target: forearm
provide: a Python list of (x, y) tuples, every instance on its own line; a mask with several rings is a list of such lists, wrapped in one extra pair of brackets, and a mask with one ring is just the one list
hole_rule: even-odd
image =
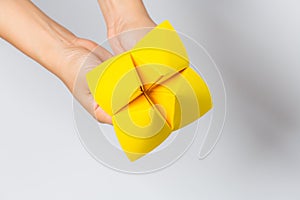
[(60, 62), (61, 62), (64, 49), (71, 44), (76, 38), (73, 34), (52, 20), (48, 17), (32, 3), (26, 0), (0, 0), (0, 36), (6, 40), (27, 55), (35, 60), (53, 73), (59, 76), (63, 73), (63, 69), (61, 69)]

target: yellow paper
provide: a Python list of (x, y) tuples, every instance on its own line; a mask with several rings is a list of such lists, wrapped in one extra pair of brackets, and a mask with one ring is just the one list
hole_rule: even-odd
[(203, 115), (212, 108), (212, 102), (209, 90), (205, 82), (189, 65), (188, 55), (180, 38), (172, 26), (168, 21), (164, 21), (147, 34), (144, 38), (139, 41), (133, 49), (111, 58), (94, 69), (87, 74), (87, 79), (90, 90), (95, 100), (102, 109), (112, 117), (114, 129), (120, 144), (130, 161), (134, 161), (145, 155), (161, 144), (172, 132), (194, 121)]

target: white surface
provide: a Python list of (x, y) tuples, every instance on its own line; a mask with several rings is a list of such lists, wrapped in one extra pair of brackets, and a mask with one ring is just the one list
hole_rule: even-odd
[[(300, 25), (300, 3), (296, 0), (210, 1), (190, 1), (170, 0), (154, 1), (146, 0), (146, 4), (150, 13), (157, 22), (168, 18), (178, 30), (190, 35), (205, 46), (220, 68), (226, 85), (228, 100), (228, 114), (223, 136), (213, 153), (206, 159), (202, 161), (197, 160), (196, 153), (199, 148), (194, 145), (183, 158), (167, 169), (153, 174), (143, 175), (130, 175), (118, 173), (100, 165), (83, 149), (75, 133), (72, 116), (71, 97), (64, 86), (53, 76), (5, 42), (0, 40), (0, 88), (1, 92), (0, 105), (0, 200), (34, 199), (70, 199), (74, 200), (85, 199), (91, 200), (102, 199), (182, 199), (228, 200), (251, 199), (263, 200), (268, 199), (278, 200), (283, 199), (295, 200), (300, 198), (300, 129), (299, 125), (300, 101)], [(105, 30), (96, 0), (82, 1), (77, 0), (51, 1), (34, 0), (46, 13), (81, 37), (87, 37), (101, 43), (105, 38)]]

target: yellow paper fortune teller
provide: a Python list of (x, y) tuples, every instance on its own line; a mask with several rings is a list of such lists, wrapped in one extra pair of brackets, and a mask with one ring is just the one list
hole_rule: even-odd
[(104, 62), (87, 74), (87, 81), (91, 92), (95, 100), (102, 109), (112, 117), (114, 129), (120, 144), (123, 150), (126, 154), (130, 161), (134, 161), (147, 154), (159, 145), (174, 131), (194, 121), (203, 115), (212, 108), (212, 100), (208, 87), (204, 81), (189, 65), (188, 55), (180, 38), (174, 29), (168, 21), (164, 21), (148, 33), (144, 38), (139, 41), (133, 49), (116, 56)]

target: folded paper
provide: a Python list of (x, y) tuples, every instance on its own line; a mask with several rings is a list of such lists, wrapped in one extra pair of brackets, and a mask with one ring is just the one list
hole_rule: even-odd
[(203, 115), (212, 108), (212, 99), (208, 88), (205, 82), (189, 65), (188, 55), (180, 38), (174, 29), (168, 21), (164, 21), (148, 33), (144, 38), (139, 41), (133, 49), (111, 58), (92, 70), (87, 75), (87, 82), (94, 99), (105, 112), (112, 116), (113, 124), (120, 145), (126, 154), (130, 161), (134, 161), (145, 155), (161, 144), (172, 132), (194, 121)]

